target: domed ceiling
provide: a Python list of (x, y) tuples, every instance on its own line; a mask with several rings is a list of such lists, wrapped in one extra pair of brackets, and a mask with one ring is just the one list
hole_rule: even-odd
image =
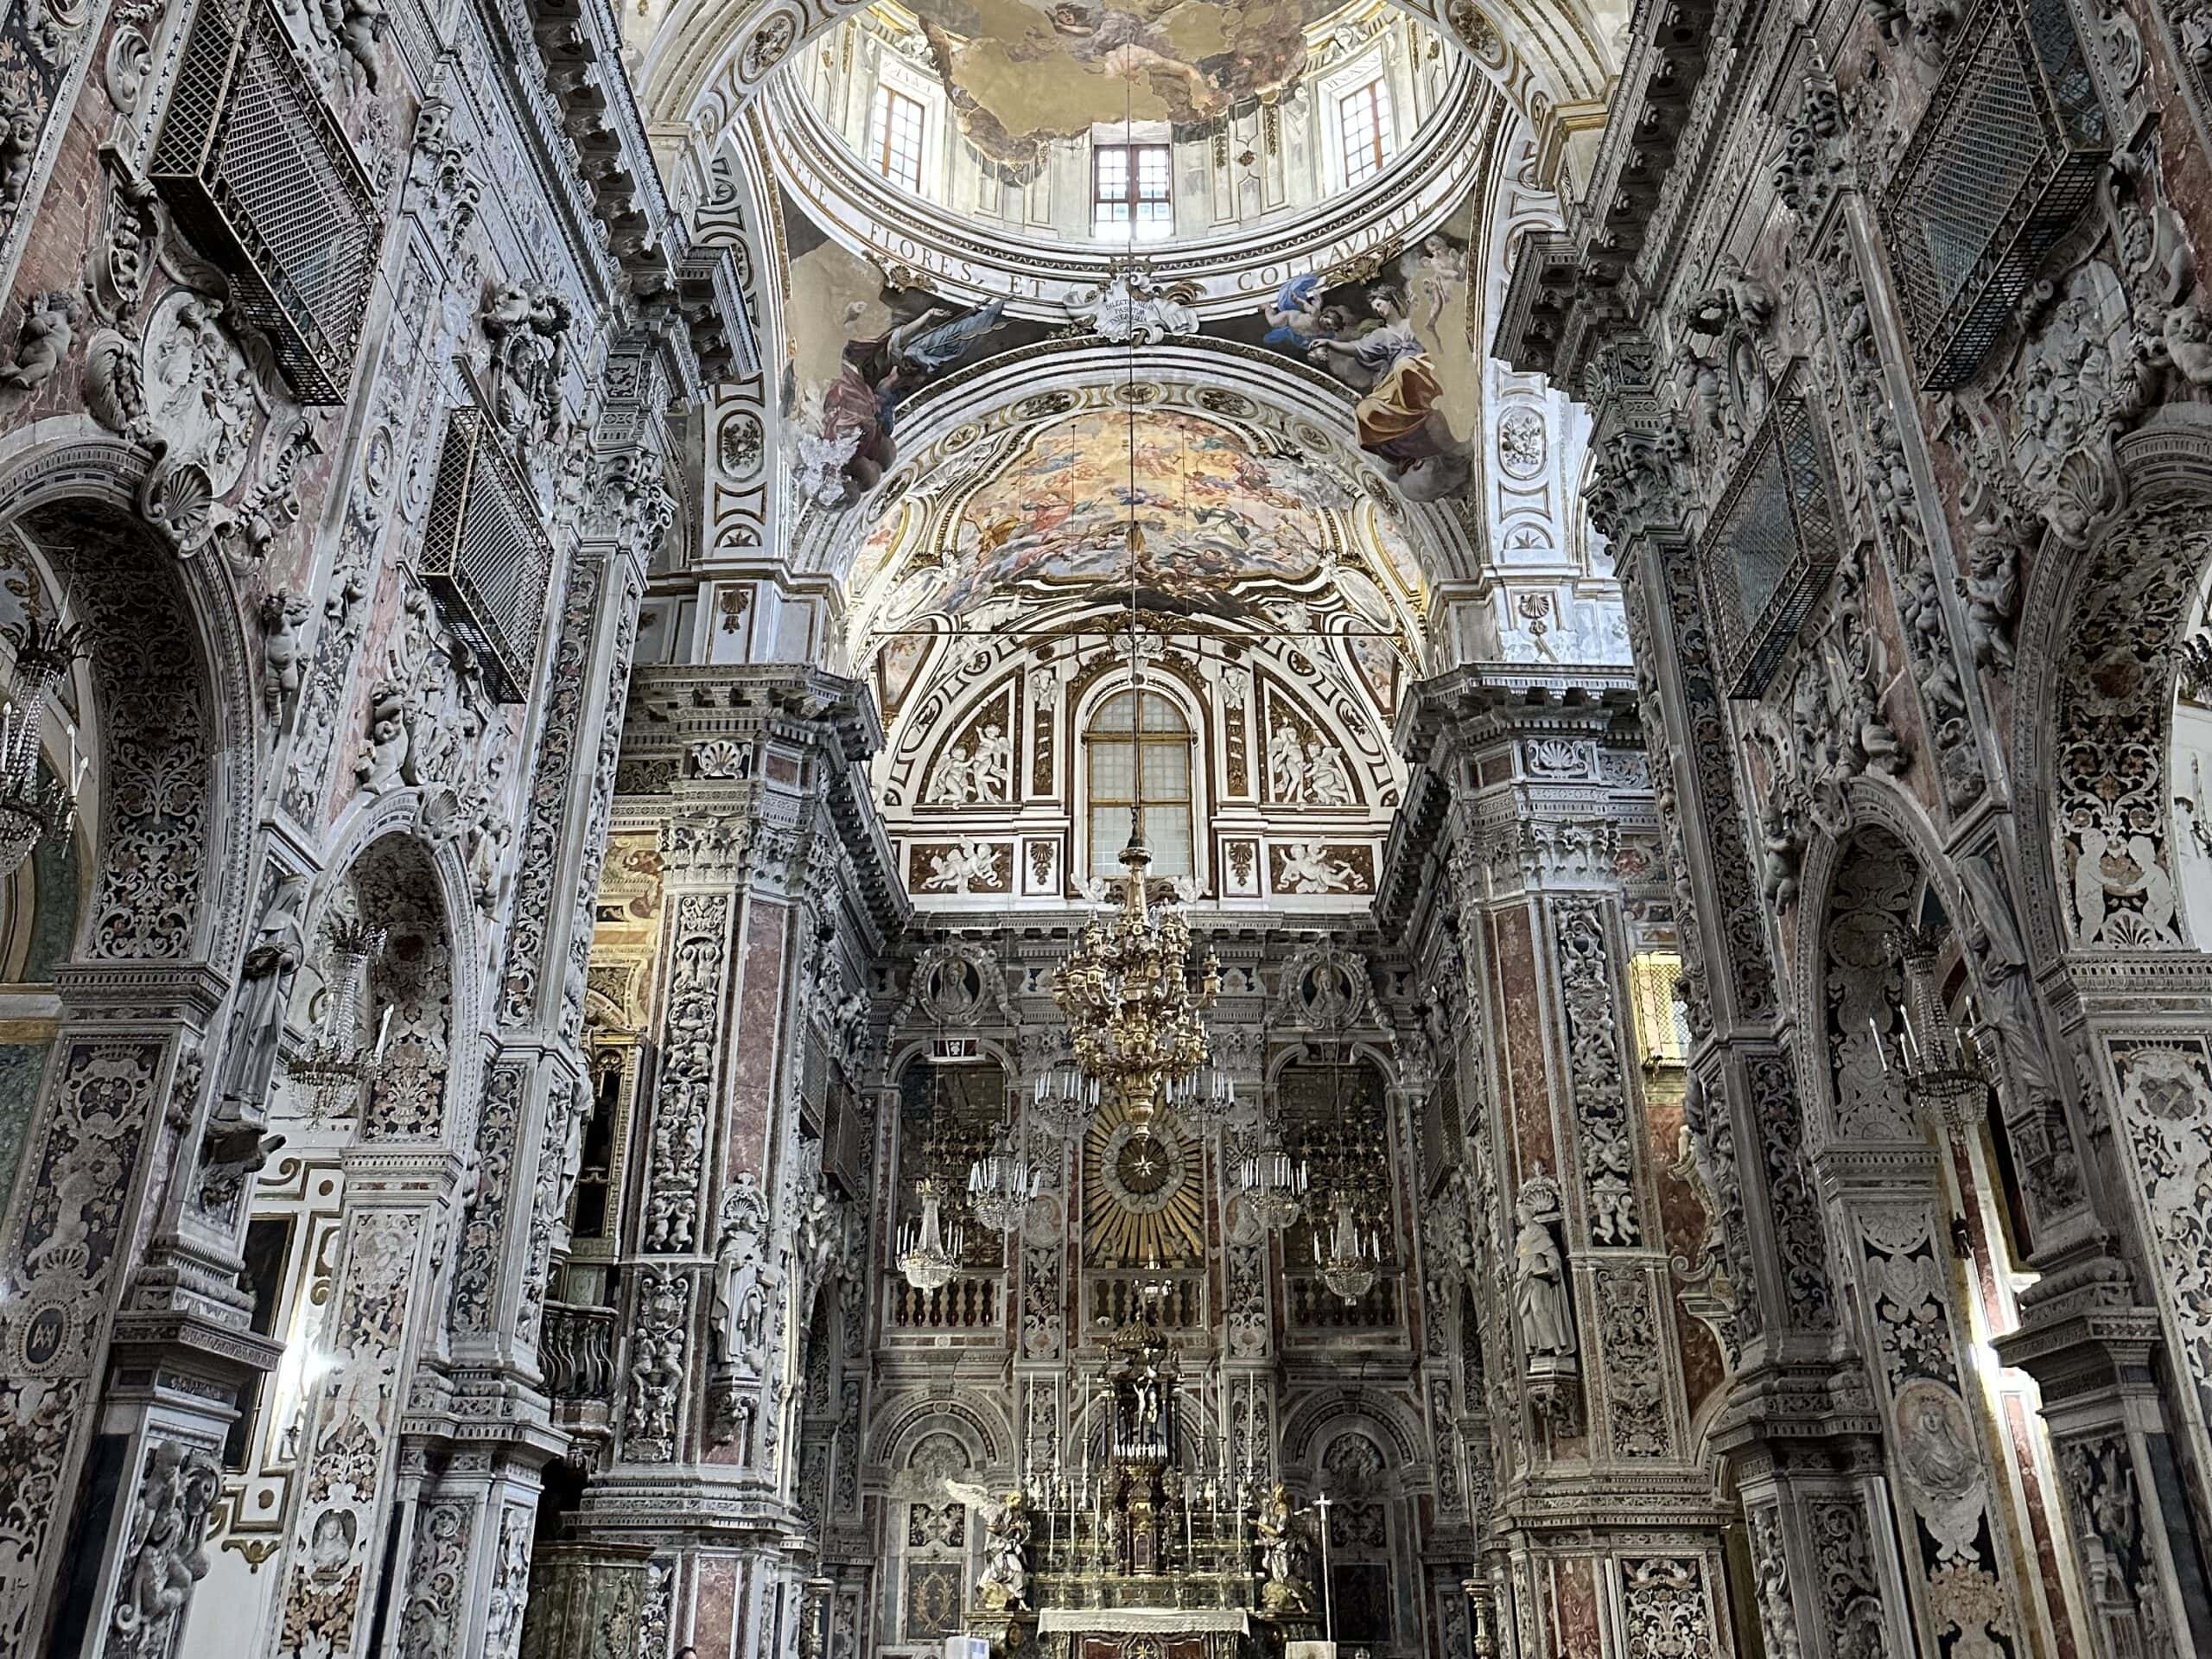
[(969, 141), (998, 162), (1022, 166), (1036, 160), (1043, 140), (1081, 136), (1096, 123), (1163, 120), (1185, 124), (1221, 118), (1243, 99), (1279, 93), (1295, 83), (1307, 64), (1306, 29), (1339, 7), (1296, 0), (912, 0), (910, 10)]
[[(1076, 899), (1112, 868), (1133, 810), (1172, 818), (1173, 872), (1219, 902), (1356, 908), (1371, 897), (1406, 773), (1390, 734), (1408, 687), (1432, 671), (1432, 582), (1465, 592), (1497, 568), (1478, 493), (1498, 374), (1478, 345), (1487, 289), (1470, 260), (1531, 190), (1516, 113), (1459, 54), (1431, 54), (1429, 26), (1376, 0), (922, 0), (870, 5), (791, 56), (744, 120), (741, 174), (778, 259), (763, 327), (793, 562), (836, 584), (842, 602), (839, 668), (869, 683), (887, 729), (871, 779), (894, 857), (916, 900), (957, 908)], [(1172, 233), (1133, 247), (1090, 235), (1098, 157), (1128, 143), (1164, 152)], [(1519, 389), (1516, 448), (1497, 474), (1529, 499), (1522, 517), (1550, 513), (1554, 463), (1533, 394)], [(1389, 130), (1356, 189), (1342, 189), (1356, 115), (1388, 105)], [(1143, 793), (1122, 800), (1122, 750), (1143, 751)]]

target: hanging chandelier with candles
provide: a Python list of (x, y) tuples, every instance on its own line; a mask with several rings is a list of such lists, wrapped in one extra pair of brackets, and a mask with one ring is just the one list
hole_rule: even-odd
[(896, 1262), (907, 1284), (927, 1294), (943, 1288), (957, 1273), (965, 1239), (959, 1223), (944, 1219), (943, 1209), (947, 1194), (945, 1184), (931, 1174), (917, 1182), (913, 1190), (920, 1213), (902, 1225)]
[(1358, 1206), (1349, 1196), (1338, 1195), (1333, 1205), (1334, 1217), (1325, 1248), (1318, 1228), (1313, 1243), (1315, 1262), (1324, 1284), (1347, 1306), (1355, 1304), (1372, 1288), (1381, 1273), (1382, 1249), (1379, 1228), (1362, 1220)]
[(1292, 1225), (1302, 1214), (1309, 1174), (1304, 1161), (1294, 1159), (1281, 1146), (1279, 1134), (1271, 1126), (1265, 1130), (1260, 1146), (1238, 1160), (1234, 1171), (1234, 1180), (1255, 1218), (1268, 1230), (1280, 1232)]
[(356, 919), (339, 917), (327, 924), (328, 969), (327, 987), (314, 1034), (306, 1046), (287, 1063), (287, 1075), (314, 1090), (315, 1118), (347, 1115), (360, 1085), (380, 1059), (390, 1022), (389, 1007), (372, 1051), (359, 1040), (370, 962), (383, 949), (385, 930)]
[(1148, 1138), (1154, 1113), (1171, 1105), (1177, 1089), (1209, 1065), (1211, 1046), (1202, 1014), (1214, 1004), (1220, 989), (1219, 961), (1209, 952), (1194, 987), (1188, 970), (1192, 944), (1188, 920), (1165, 886), (1157, 898), (1147, 890), (1148, 850), (1134, 823), (1130, 840), (1122, 851), (1121, 903), (1106, 919), (1092, 916), (1053, 980), (1054, 1001), (1066, 1020), (1076, 1061), (1091, 1080), (1116, 1092), (1135, 1138)]
[(1907, 926), (1888, 939), (1888, 953), (1901, 972), (1903, 996), (1896, 1008), (1898, 1042), (1896, 1065), (1872, 1015), (1869, 1023), (1884, 1069), (1900, 1081), (1909, 1101), (1941, 1130), (1958, 1135), (1974, 1127), (1986, 1116), (1991, 1084), (1976, 1041), (1977, 1012), (1970, 993), (1965, 1001), (1968, 1030), (1962, 1033), (1943, 1007), (1936, 976), (1942, 936), (1935, 931)]
[(35, 618), (8, 634), (16, 657), (13, 696), (0, 705), (0, 877), (22, 867), (41, 840), (67, 835), (73, 825), (77, 798), (89, 760), (77, 753), (73, 733), (67, 772), (59, 779), (45, 774), (41, 766), (43, 724), (59, 685), (84, 652), (79, 629)]
[[(1386, 1243), (1381, 1220), (1389, 1207), (1382, 1175), (1388, 1162), (1387, 1147), (1373, 1135), (1362, 1113), (1349, 1112), (1344, 1096), (1344, 1074), (1357, 1064), (1344, 1060), (1334, 1041), (1325, 1045), (1331, 1074), (1330, 1107), (1323, 1124), (1303, 1137), (1300, 1152), (1317, 1165), (1316, 1190), (1310, 1208), (1314, 1265), (1325, 1286), (1348, 1306), (1357, 1303), (1384, 1274)], [(1299, 1177), (1304, 1180), (1305, 1165), (1301, 1160)]]
[(1019, 1229), (1039, 1190), (1042, 1175), (1014, 1147), (1012, 1124), (1001, 1125), (989, 1149), (971, 1162), (968, 1179), (969, 1208), (981, 1224), (1005, 1235)]

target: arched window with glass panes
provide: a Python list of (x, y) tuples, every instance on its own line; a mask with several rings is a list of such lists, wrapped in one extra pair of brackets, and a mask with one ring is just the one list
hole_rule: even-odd
[(1119, 874), (1118, 858), (1130, 834), (1133, 810), (1141, 810), (1142, 836), (1151, 855), (1150, 874), (1167, 877), (1193, 874), (1192, 731), (1176, 702), (1158, 691), (1126, 690), (1104, 698), (1091, 716), (1084, 737), (1090, 868), (1096, 875)]

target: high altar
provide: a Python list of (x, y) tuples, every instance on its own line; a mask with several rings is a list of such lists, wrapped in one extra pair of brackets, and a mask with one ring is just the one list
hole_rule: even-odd
[(1178, 1407), (1179, 1360), (1148, 1304), (1112, 1335), (1077, 1469), (1045, 1471), (995, 1507), (969, 1630), (1005, 1654), (1031, 1640), (1051, 1659), (1231, 1659), (1284, 1653), (1284, 1643), (1319, 1637), (1322, 1623), (1304, 1555), (1304, 1534), (1283, 1487), (1262, 1494), (1228, 1478), (1217, 1448), (1189, 1446)]

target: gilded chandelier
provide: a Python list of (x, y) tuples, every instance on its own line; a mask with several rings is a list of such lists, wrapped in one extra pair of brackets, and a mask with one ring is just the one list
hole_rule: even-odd
[(1189, 978), (1190, 927), (1181, 910), (1164, 897), (1156, 907), (1147, 892), (1148, 851), (1135, 829), (1122, 853), (1122, 903), (1109, 918), (1089, 920), (1054, 981), (1054, 1000), (1066, 1020), (1077, 1062), (1089, 1077), (1117, 1091), (1135, 1137), (1149, 1136), (1153, 1116), (1181, 1082), (1198, 1074), (1210, 1061), (1210, 1044), (1202, 1014), (1212, 1006), (1220, 990), (1219, 962), (1209, 952), (1195, 989)]

